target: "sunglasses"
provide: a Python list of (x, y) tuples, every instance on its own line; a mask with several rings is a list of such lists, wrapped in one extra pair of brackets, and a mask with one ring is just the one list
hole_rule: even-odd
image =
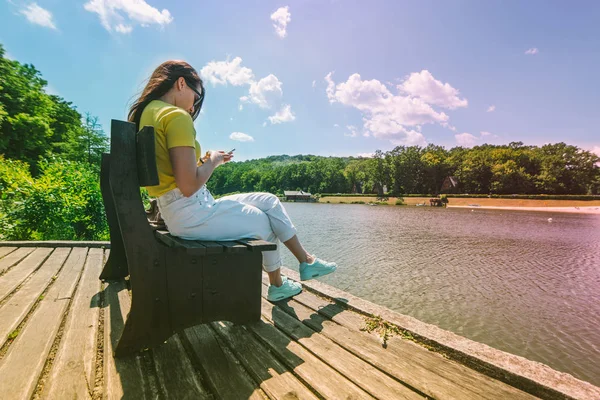
[(187, 84), (190, 89), (195, 93), (195, 97), (193, 107), (194, 107), (193, 118), (194, 120), (199, 114), (203, 103), (205, 90), (206, 89), (202, 88), (202, 92), (200, 92), (193, 86), (195, 85), (191, 85), (186, 81)]

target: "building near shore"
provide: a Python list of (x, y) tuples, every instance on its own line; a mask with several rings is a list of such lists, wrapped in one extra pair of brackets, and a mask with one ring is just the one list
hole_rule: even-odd
[(303, 201), (307, 202), (311, 201), (311, 194), (307, 192), (305, 192), (301, 190), (302, 191), (284, 191), (284, 196), (286, 201)]

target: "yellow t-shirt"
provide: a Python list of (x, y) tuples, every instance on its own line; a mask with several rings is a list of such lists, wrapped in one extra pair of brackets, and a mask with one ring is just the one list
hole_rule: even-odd
[(200, 144), (196, 140), (196, 134), (192, 119), (189, 113), (183, 109), (164, 102), (159, 100), (153, 100), (147, 105), (142, 113), (140, 121), (140, 129), (145, 126), (153, 126), (155, 133), (155, 146), (157, 167), (159, 179), (159, 185), (146, 187), (150, 196), (154, 197), (158, 197), (172, 189), (176, 188), (176, 184), (169, 155), (169, 149), (174, 147), (183, 146), (195, 147), (196, 160), (199, 159), (201, 152)]

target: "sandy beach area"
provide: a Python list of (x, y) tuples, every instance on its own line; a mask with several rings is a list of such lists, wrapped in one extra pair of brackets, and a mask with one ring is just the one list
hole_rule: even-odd
[[(449, 198), (449, 202), (448, 207), (482, 209), (514, 210), (529, 211), (554, 212), (596, 214), (600, 214), (600, 201), (596, 200), (592, 201), (572, 200), (541, 200), (519, 199), (474, 198)], [(376, 201), (376, 197), (355, 197), (349, 196), (345, 197), (331, 196), (321, 198), (319, 202), (324, 203), (349, 203), (361, 201), (367, 203)], [(419, 197), (403, 197), (404, 203), (408, 206), (414, 206), (418, 204), (422, 204), (429, 205), (429, 198)], [(390, 197), (387, 204), (394, 205), (397, 199), (396, 197)]]
[(547, 212), (570, 213), (595, 214), (600, 214), (600, 206), (569, 207), (520, 207), (498, 206), (471, 206), (467, 205), (461, 206), (458, 205), (454, 206), (448, 205), (448, 208), (460, 208), (481, 209), (513, 210), (522, 211), (534, 211)]

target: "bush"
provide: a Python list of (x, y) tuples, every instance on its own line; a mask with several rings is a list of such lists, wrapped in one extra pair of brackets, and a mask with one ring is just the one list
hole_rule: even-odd
[(351, 204), (365, 204), (365, 202), (363, 201), (352, 201)]
[[(89, 164), (52, 158), (54, 159), (40, 161), (38, 165), (41, 173), (37, 179), (33, 180), (19, 174), (11, 184), (13, 195), (9, 194), (0, 204), (0, 240), (108, 240), (109, 236), (97, 171)], [(0, 171), (4, 170), (14, 162), (0, 158)], [(18, 178), (23, 178), (17, 183)]]
[(395, 205), (405, 205), (404, 200), (402, 198), (398, 198), (395, 203)]

